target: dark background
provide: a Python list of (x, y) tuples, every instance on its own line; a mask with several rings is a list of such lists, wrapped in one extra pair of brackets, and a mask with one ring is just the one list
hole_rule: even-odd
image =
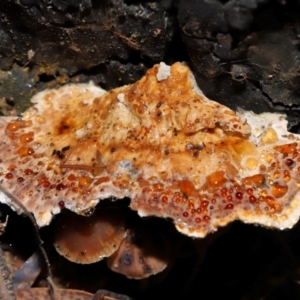
[[(299, 132), (300, 83), (300, 1), (292, 0), (163, 0), (159, 1), (109, 0), (0, 0), (0, 112), (4, 115), (18, 114), (30, 106), (30, 97), (38, 91), (70, 82), (87, 82), (91, 79), (105, 89), (109, 89), (136, 81), (154, 64), (164, 61), (169, 64), (178, 61), (186, 61), (192, 69), (200, 87), (207, 96), (234, 109), (241, 108), (257, 112), (278, 111), (287, 114), (290, 130)], [(130, 295), (136, 299), (191, 299), (194, 292), (198, 299), (300, 299), (300, 232), (299, 227), (281, 232), (235, 222), (216, 238), (209, 247), (203, 263), (198, 263), (195, 253), (185, 257), (180, 257), (162, 283), (145, 284), (127, 281), (121, 276), (110, 274), (101, 263), (94, 266), (72, 266), (64, 262), (54, 263), (58, 270), (69, 268), (73, 286), (95, 292), (95, 287), (89, 287), (80, 276), (90, 276), (95, 280), (104, 274), (113, 278), (107, 281), (99, 280), (99, 286)], [(13, 252), (23, 253), (24, 258), (29, 256), (36, 246), (25, 217), (15, 215), (2, 205), (0, 209), (3, 217), (8, 212), (12, 217), (3, 240), (5, 245)], [(42, 236), (46, 240), (51, 231), (51, 227), (42, 230)], [(62, 260), (53, 253), (53, 261)], [(78, 276), (82, 286), (74, 283)], [(188, 278), (194, 271), (195, 277)]]

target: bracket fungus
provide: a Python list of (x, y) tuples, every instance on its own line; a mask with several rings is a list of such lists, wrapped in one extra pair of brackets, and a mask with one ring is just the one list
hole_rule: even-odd
[(126, 235), (117, 251), (112, 254), (107, 260), (108, 267), (115, 272), (122, 274), (131, 279), (143, 279), (161, 272), (169, 265), (171, 254), (171, 244), (169, 238), (161, 232), (151, 232), (151, 228), (136, 227), (127, 230)]
[(119, 247), (125, 235), (125, 220), (118, 212), (114, 212), (106, 209), (107, 210), (98, 210), (91, 216), (87, 217), (70, 214), (60, 219), (56, 227), (54, 246), (58, 252), (72, 262), (83, 264), (90, 264), (101, 260), (105, 257), (108, 257), (114, 253)]
[(71, 84), (55, 90), (45, 90), (32, 98), (33, 106), (25, 112), (21, 118), (0, 117), (0, 183), (2, 192), (0, 201), (18, 209), (11, 197), (18, 200), (28, 211), (33, 213), (39, 226), (45, 226), (64, 207), (78, 214), (93, 208), (102, 199), (110, 197), (120, 198), (131, 197), (131, 208), (143, 216), (154, 216), (172, 219), (177, 229), (188, 236), (202, 237), (234, 220), (283, 229), (292, 227), (298, 220), (300, 212), (299, 195), (300, 171), (299, 137), (286, 131), (287, 122), (284, 115), (267, 113), (260, 115), (242, 111), (236, 113), (228, 108), (205, 97), (199, 88), (188, 66), (181, 63), (175, 63), (157, 79), (157, 75), (166, 69), (165, 65), (156, 65), (140, 80), (133, 84), (106, 92), (92, 84)]

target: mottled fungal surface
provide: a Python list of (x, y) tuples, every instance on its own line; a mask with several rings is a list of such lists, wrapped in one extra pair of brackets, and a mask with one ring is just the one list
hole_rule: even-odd
[(140, 80), (133, 84), (105, 92), (91, 84), (66, 86), (57, 90), (47, 90), (36, 95), (31, 101), (36, 104), (24, 113), (23, 118), (4, 117), (0, 119), (0, 131), (2, 138), (0, 144), (1, 189), (7, 193), (0, 196), (0, 201), (14, 206), (8, 195), (12, 195), (34, 214), (39, 226), (47, 225), (62, 208), (67, 208), (79, 214), (83, 214), (94, 207), (100, 200), (109, 197), (131, 197), (131, 208), (143, 216), (155, 216), (172, 219), (179, 231), (190, 236), (203, 237), (208, 233), (237, 219), (251, 223), (258, 223), (269, 227), (286, 228), (293, 226), (299, 217), (299, 137), (288, 133), (284, 116), (277, 114), (256, 115), (249, 112), (236, 113), (224, 106), (206, 98), (197, 86), (191, 71), (185, 64), (176, 63), (170, 67), (170, 75), (157, 78), (162, 66), (156, 65)]

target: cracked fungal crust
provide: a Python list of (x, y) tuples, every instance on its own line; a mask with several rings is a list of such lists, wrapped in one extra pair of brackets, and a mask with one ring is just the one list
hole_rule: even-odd
[(91, 84), (68, 85), (56, 90), (47, 90), (36, 95), (31, 101), (36, 104), (25, 113), (21, 119), (6, 117), (0, 118), (0, 178), (1, 188), (6, 194), (0, 194), (0, 201), (13, 205), (7, 194), (12, 194), (29, 211), (33, 213), (39, 226), (47, 225), (63, 206), (80, 214), (92, 208), (102, 199), (112, 196), (118, 198), (131, 197), (131, 209), (137, 210), (141, 216), (151, 215), (173, 219), (178, 230), (190, 236), (201, 237), (236, 219), (281, 228), (291, 227), (299, 218), (299, 200), (298, 187), (299, 177), (298, 138), (286, 132), (286, 122), (283, 116), (272, 114), (257, 115), (244, 112), (237, 114), (228, 108), (205, 97), (199, 89), (190, 70), (185, 64), (176, 63), (170, 67), (170, 73), (158, 82), (157, 77), (161, 66), (156, 65), (138, 82), (106, 92)]

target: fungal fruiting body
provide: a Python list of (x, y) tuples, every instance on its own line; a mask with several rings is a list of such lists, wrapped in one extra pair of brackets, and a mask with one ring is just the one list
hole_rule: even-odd
[(260, 224), (281, 229), (292, 227), (299, 218), (300, 210), (299, 204), (300, 198), (299, 190), (300, 176), (299, 136), (290, 134), (286, 129), (287, 123), (283, 115), (269, 113), (257, 115), (251, 112), (234, 112), (228, 108), (205, 97), (198, 87), (190, 70), (185, 64), (177, 63), (168, 68), (162, 63), (151, 68), (142, 79), (135, 83), (106, 92), (92, 84), (68, 85), (56, 90), (47, 90), (38, 94), (32, 99), (33, 107), (26, 111), (20, 119), (12, 117), (1, 117), (0, 122), (1, 139), (0, 144), (0, 180), (2, 193), (0, 201), (15, 206), (9, 195), (21, 203), (28, 211), (33, 213), (39, 226), (48, 225), (53, 215), (65, 207), (79, 214), (91, 209), (102, 199), (110, 197), (120, 198), (131, 197), (131, 208), (143, 216), (155, 216), (172, 219), (179, 232), (195, 237), (201, 237), (234, 220)]

